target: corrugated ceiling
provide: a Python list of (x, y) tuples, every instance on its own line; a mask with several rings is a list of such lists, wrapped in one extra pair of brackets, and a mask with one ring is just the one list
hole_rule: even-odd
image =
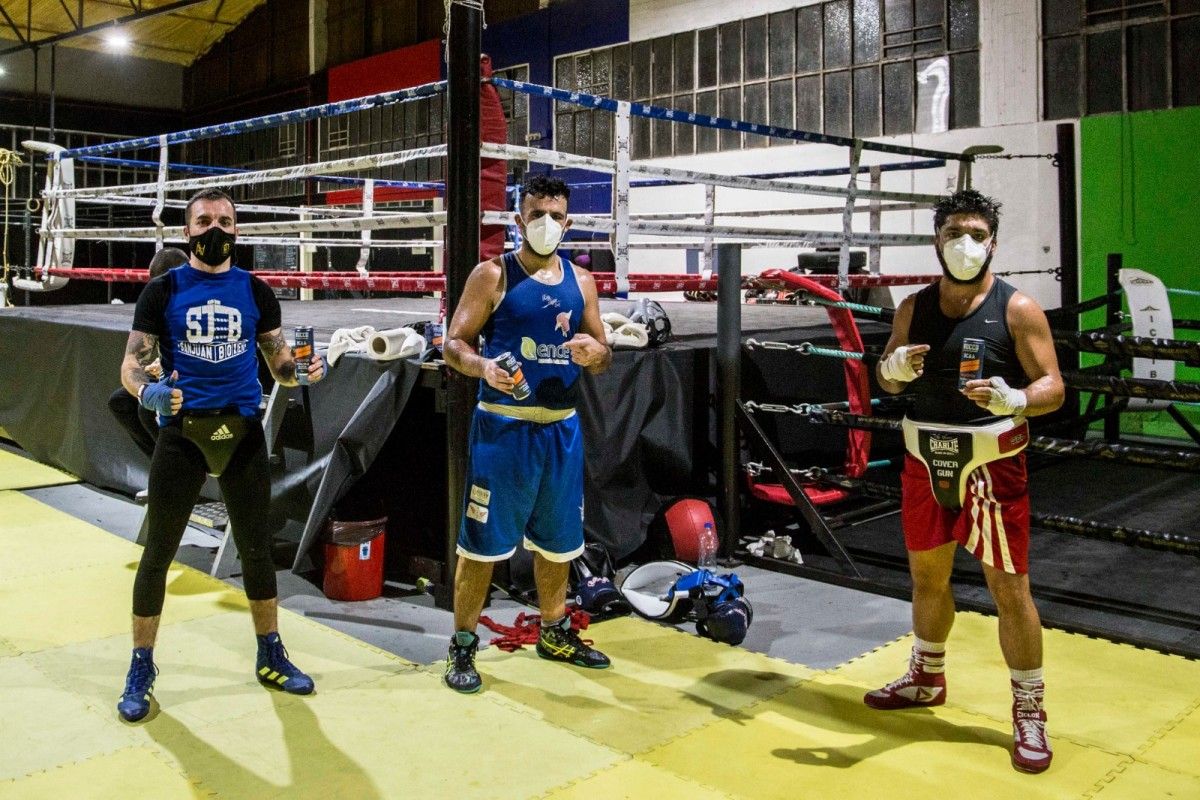
[[(131, 40), (127, 53), (135, 56), (187, 66), (205, 53), (266, 0), (208, 0), (123, 24), (119, 27)], [(179, 4), (177, 0), (0, 0), (0, 36), (11, 41), (0, 44), (0, 49), (17, 44), (20, 37), (35, 41), (160, 8)], [(102, 30), (60, 41), (59, 46), (104, 51), (112, 50), (105, 37), (111, 35), (115, 28), (107, 26)], [(307, 4), (297, 1), (297, 5), (307, 13)]]

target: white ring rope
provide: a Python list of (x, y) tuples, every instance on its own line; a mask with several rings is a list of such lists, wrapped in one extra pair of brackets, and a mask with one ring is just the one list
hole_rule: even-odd
[[(358, 233), (365, 230), (379, 230), (429, 227), (445, 224), (446, 212), (398, 212), (382, 216), (303, 220), (244, 223), (237, 225), (239, 237), (243, 236), (296, 233), (333, 232)], [(142, 239), (155, 237), (156, 229), (151, 227), (129, 227), (125, 228), (100, 228), (55, 230), (55, 234), (66, 238), (89, 239), (105, 239), (119, 236)], [(182, 228), (174, 227), (170, 229), (171, 237), (178, 237), (182, 232)]]
[[(321, 214), (332, 216), (359, 217), (362, 213), (357, 209), (332, 206), (289, 206), (267, 205), (238, 202), (237, 207), (238, 212), (261, 213), (291, 216), (300, 216), (306, 214)], [(153, 207), (156, 203), (152, 199), (141, 197), (128, 197), (116, 195), (106, 195), (104, 196), (81, 198), (77, 201), (82, 204), (109, 205), (141, 207)], [(186, 200), (166, 199), (165, 207), (183, 209), (188, 205)], [(394, 212), (379, 212), (380, 215)]]
[[(160, 185), (168, 192), (196, 191), (207, 188), (227, 188), (231, 186), (279, 182), (340, 172), (360, 171), (395, 165), (421, 159), (445, 157), (447, 150), (446, 144), (309, 164), (233, 174), (165, 181)], [(134, 195), (156, 194), (159, 190), (160, 183), (150, 183), (62, 189), (47, 189), (44, 193), (45, 197), (74, 198), (94, 197), (107, 194)]]
[[(762, 179), (645, 165), (631, 164), (630, 171), (641, 175), (678, 181), (682, 183), (797, 194), (829, 196), (845, 198), (849, 193), (846, 188), (826, 185), (782, 182), (786, 179)], [(485, 157), (520, 160), (527, 160), (559, 166), (576, 167), (607, 173), (615, 173), (616, 163), (611, 160), (577, 155), (544, 149), (486, 143), (481, 146), (481, 154)], [(876, 190), (860, 190), (855, 193), (858, 198), (934, 204), (943, 198), (939, 195), (896, 192)]]

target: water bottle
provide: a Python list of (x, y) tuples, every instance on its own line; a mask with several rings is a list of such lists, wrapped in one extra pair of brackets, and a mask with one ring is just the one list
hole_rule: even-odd
[(699, 548), (697, 567), (701, 569), (716, 570), (717, 564), (718, 541), (712, 522), (706, 522), (698, 542)]

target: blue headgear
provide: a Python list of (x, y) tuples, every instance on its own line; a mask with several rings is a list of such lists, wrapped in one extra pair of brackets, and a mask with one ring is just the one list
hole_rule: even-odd
[(752, 618), (752, 607), (744, 597), (744, 584), (735, 574), (716, 575), (705, 569), (697, 570), (679, 561), (659, 561), (642, 565), (629, 573), (619, 587), (622, 595), (639, 614), (648, 618), (670, 622), (680, 622), (692, 614), (697, 621), (698, 632), (716, 641), (735, 645), (743, 641)]

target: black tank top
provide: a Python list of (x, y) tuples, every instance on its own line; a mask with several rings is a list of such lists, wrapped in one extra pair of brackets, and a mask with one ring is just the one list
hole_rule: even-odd
[(1018, 359), (1006, 315), (1007, 306), (1016, 289), (997, 277), (990, 291), (978, 308), (963, 318), (956, 319), (945, 316), (940, 307), (938, 282), (917, 292), (908, 338), (910, 344), (929, 344), (931, 349), (925, 357), (923, 374), (909, 385), (909, 391), (915, 395), (915, 406), (908, 416), (915, 420), (951, 423), (978, 423), (993, 419), (992, 415), (964, 396), (958, 389), (959, 369), (963, 338), (984, 339), (983, 378), (1002, 376), (1011, 387), (1022, 388), (1029, 383)]

